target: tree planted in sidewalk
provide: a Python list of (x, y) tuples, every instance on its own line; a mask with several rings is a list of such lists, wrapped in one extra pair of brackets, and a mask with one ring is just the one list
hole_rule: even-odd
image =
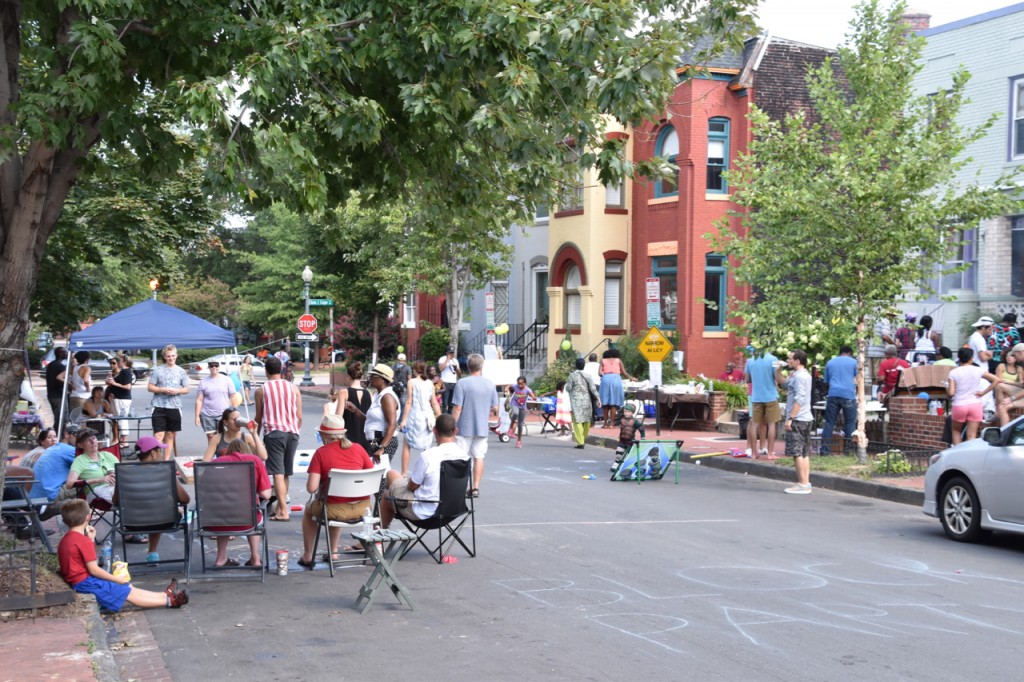
[[(758, 344), (779, 343), (786, 332), (807, 319), (855, 322), (857, 358), (863, 368), (867, 344), (873, 331), (870, 325), (911, 287), (928, 291), (937, 268), (945, 273), (959, 268), (946, 267), (963, 241), (963, 231), (975, 227), (979, 221), (1011, 210), (1011, 176), (1002, 176), (995, 185), (961, 184), (954, 179), (968, 161), (969, 146), (984, 136), (997, 116), (976, 128), (966, 128), (957, 121), (969, 75), (961, 70), (952, 74), (950, 88), (925, 96), (914, 95), (914, 78), (921, 70), (922, 39), (901, 23), (902, 2), (884, 12), (876, 0), (869, 0), (859, 5), (849, 44), (839, 48), (834, 70), (831, 58), (807, 73), (812, 113), (789, 115), (782, 121), (772, 120), (755, 107), (752, 112), (753, 141), (728, 175), (743, 224), (734, 232), (725, 219), (717, 224), (718, 233), (705, 236), (728, 257), (736, 281), (754, 290), (750, 301), (731, 300), (732, 326)], [(866, 449), (864, 384), (860, 382), (857, 439), (862, 458)]]

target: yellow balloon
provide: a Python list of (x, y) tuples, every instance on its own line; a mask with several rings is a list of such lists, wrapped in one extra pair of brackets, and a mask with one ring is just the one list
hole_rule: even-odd
[(561, 342), (561, 348), (563, 351), (567, 351), (571, 349), (572, 345), (570, 341), (566, 339)]
[(494, 331), (496, 335), (503, 335), (509, 332), (509, 326), (507, 323), (503, 323), (495, 327)]

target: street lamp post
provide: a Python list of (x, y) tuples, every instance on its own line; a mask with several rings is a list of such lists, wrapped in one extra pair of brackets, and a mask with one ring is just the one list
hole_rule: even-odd
[[(303, 289), (305, 308), (305, 314), (309, 315), (310, 307), (310, 296), (309, 298), (310, 284), (314, 275), (308, 265), (304, 267), (301, 275), (303, 283)], [(305, 368), (304, 375), (299, 385), (305, 387), (314, 385), (311, 377), (310, 364), (310, 349), (308, 340), (304, 342), (304, 348)]]

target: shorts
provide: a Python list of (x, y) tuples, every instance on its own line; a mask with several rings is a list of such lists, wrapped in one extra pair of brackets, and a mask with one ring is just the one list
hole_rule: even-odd
[(159, 433), (168, 432), (172, 432), (176, 433), (182, 431), (182, 423), (180, 410), (176, 408), (163, 408), (157, 407), (153, 409), (151, 420), (153, 431)]
[(466, 452), (468, 456), (474, 459), (481, 459), (485, 457), (488, 449), (488, 440), (486, 436), (476, 436), (472, 437), (456, 436), (456, 443)]
[[(350, 521), (361, 519), (369, 508), (370, 510), (371, 498), (355, 502), (339, 503), (327, 503), (327, 515), (329, 520), (340, 521)], [(322, 512), (322, 500), (313, 500), (308, 507), (314, 518), (319, 518)]]
[(415, 520), (423, 520), (413, 511), (412, 504), (415, 500), (415, 496), (414, 492), (408, 490), (408, 477), (403, 477), (395, 480), (391, 485), (388, 491), (388, 496), (392, 501), (398, 514), (408, 519)]
[(808, 457), (810, 449), (810, 440), (811, 430), (813, 423), (812, 421), (798, 421), (794, 420), (791, 424), (791, 429), (785, 432), (785, 455), (796, 457)]
[(781, 410), (777, 401), (770, 402), (752, 402), (751, 422), (757, 424), (774, 424), (780, 421), (781, 417)]
[(201, 413), (200, 418), (201, 427), (206, 434), (217, 433), (217, 426), (221, 416), (209, 416)]
[(72, 586), (73, 590), (78, 593), (95, 595), (98, 605), (103, 608), (115, 612), (119, 611), (127, 600), (132, 588), (130, 584), (122, 584), (90, 576)]
[(298, 434), (281, 431), (272, 431), (264, 437), (264, 443), (267, 453), (266, 468), (269, 475), (282, 475), (289, 476), (293, 475), (293, 466), (299, 438)]
[(971, 422), (979, 422), (983, 421), (983, 403), (979, 401), (966, 404), (953, 406), (951, 414), (952, 421), (960, 423)]

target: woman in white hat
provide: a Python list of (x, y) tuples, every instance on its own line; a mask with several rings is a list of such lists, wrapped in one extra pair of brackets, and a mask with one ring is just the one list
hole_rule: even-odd
[[(324, 417), (318, 430), (324, 444), (315, 451), (308, 468), (307, 491), (315, 496), (305, 508), (302, 516), (303, 554), (297, 563), (306, 568), (312, 568), (316, 560), (312, 553), (317, 531), (317, 518), (321, 515), (324, 502), (321, 481), (327, 482), (331, 469), (360, 470), (373, 468), (373, 464), (363, 447), (347, 439), (344, 418), (338, 415), (329, 414)], [(362, 517), (372, 504), (371, 498), (349, 498), (327, 496), (326, 501), (328, 518), (341, 521), (349, 521)], [(338, 545), (342, 527), (331, 527), (329, 531), (329, 555), (324, 555), (323, 560), (337, 560)], [(344, 547), (341, 551), (362, 551), (361, 547)]]
[[(364, 435), (369, 443), (368, 454), (377, 462), (390, 466), (391, 459), (397, 451), (398, 443), (397, 433), (399, 401), (391, 385), (395, 377), (392, 368), (380, 362), (372, 368), (368, 375), (370, 386), (375, 392), (370, 408), (364, 414)], [(360, 412), (356, 409), (357, 417)]]

